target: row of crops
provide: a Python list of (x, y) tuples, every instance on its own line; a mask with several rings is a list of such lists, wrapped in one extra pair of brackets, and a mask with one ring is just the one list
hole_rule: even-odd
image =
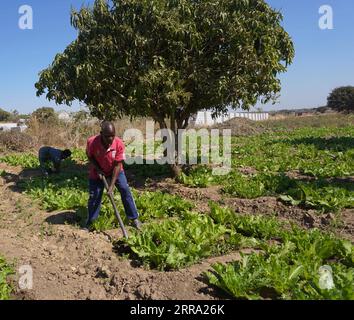
[[(354, 187), (351, 179), (344, 179), (354, 175), (354, 126), (339, 128), (302, 128), (282, 135), (272, 133), (249, 137), (233, 137), (232, 160), (232, 170), (228, 175), (224, 176), (213, 175), (210, 166), (196, 166), (186, 174), (182, 173), (178, 179), (178, 182), (190, 187), (207, 187), (211, 185), (222, 185), (221, 192), (227, 196), (252, 199), (264, 196), (274, 196), (291, 205), (301, 206), (327, 212), (335, 212), (345, 208), (354, 208)], [(133, 171), (143, 177), (152, 177), (169, 173), (168, 166), (158, 165), (135, 165), (129, 166)], [(36, 156), (28, 154), (0, 158), (0, 160), (11, 165), (20, 165), (25, 168), (34, 168), (38, 166), (38, 160)], [(64, 167), (77, 162), (84, 162), (86, 158), (84, 151), (75, 149), (71, 160), (65, 160)], [(309, 179), (298, 179), (285, 174), (295, 171)], [(254, 172), (247, 174), (242, 173), (241, 168), (252, 168)]]
[[(233, 137), (232, 158), (232, 171), (225, 176), (217, 176), (212, 174), (212, 169), (207, 166), (197, 166), (187, 174), (182, 174), (179, 178), (179, 182), (191, 187), (203, 188), (212, 185), (222, 185), (221, 192), (228, 196), (251, 199), (263, 196), (277, 196), (284, 201), (292, 205), (297, 205), (322, 211), (333, 212), (346, 208), (354, 208), (354, 186), (352, 180), (344, 178), (354, 176), (354, 125), (342, 128), (304, 128), (282, 134), (273, 133), (249, 137)], [(296, 172), (302, 178), (296, 178), (288, 175), (287, 172)], [(252, 168), (252, 172), (247, 174), (242, 173), (242, 168)]]
[[(266, 217), (246, 215), (241, 216), (230, 210), (210, 201), (208, 212), (199, 212), (194, 204), (177, 196), (160, 192), (143, 192), (133, 189), (136, 203), (144, 225), (142, 232), (131, 231), (131, 238), (114, 241), (114, 246), (120, 251), (127, 253), (129, 258), (138, 260), (147, 267), (165, 271), (183, 268), (209, 257), (219, 256), (245, 248), (252, 248), (252, 254), (242, 254), (241, 259), (229, 264), (216, 264), (202, 275), (210, 284), (219, 288), (235, 298), (252, 299), (354, 299), (354, 248), (351, 243), (315, 229), (310, 231), (304, 230), (293, 224)], [(221, 193), (242, 198), (255, 198), (265, 195), (277, 196), (292, 205), (299, 205), (324, 211), (333, 211), (353, 207), (353, 186), (347, 181), (334, 181), (329, 178), (353, 175), (353, 158), (354, 150), (352, 142), (353, 127), (334, 129), (302, 129), (289, 133), (285, 137), (268, 135), (246, 138), (234, 138), (233, 170), (225, 177), (212, 176), (210, 168), (198, 166), (186, 175), (179, 176), (179, 182), (194, 187), (204, 187), (214, 184), (222, 185)], [(78, 225), (86, 219), (86, 209), (88, 196), (86, 167), (81, 164), (86, 160), (83, 150), (75, 150), (73, 159), (65, 161), (62, 174), (44, 179), (39, 177), (21, 181), (19, 186), (44, 209), (49, 211), (62, 210), (74, 210)], [(104, 197), (100, 218), (94, 223), (94, 228), (99, 231), (117, 227), (108, 198)], [(21, 165), (28, 168), (35, 168), (38, 164), (35, 156), (26, 155), (22, 156), (11, 155), (0, 160), (11, 165)], [(163, 174), (167, 171), (162, 165), (140, 166), (134, 165), (129, 168), (142, 176), (146, 174)], [(325, 264), (331, 268), (334, 285), (327, 288), (320, 284), (323, 279), (322, 269)], [(308, 180), (291, 179), (285, 172), (296, 170), (313, 178)], [(243, 174), (237, 168), (250, 167), (255, 169), (252, 174)], [(118, 193), (115, 200), (120, 203)], [(118, 208), (123, 211), (121, 204)]]

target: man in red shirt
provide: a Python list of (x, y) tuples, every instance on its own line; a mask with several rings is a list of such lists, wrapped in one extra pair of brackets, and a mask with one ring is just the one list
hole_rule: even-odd
[(125, 159), (125, 147), (122, 140), (115, 136), (115, 126), (110, 122), (105, 121), (101, 125), (101, 130), (100, 135), (90, 137), (87, 141), (86, 153), (90, 161), (89, 178), (88, 220), (85, 228), (89, 229), (93, 221), (97, 219), (100, 213), (102, 197), (104, 188), (104, 184), (102, 180), (103, 175), (112, 179), (107, 192), (112, 193), (116, 185), (120, 193), (125, 211), (128, 218), (137, 229), (141, 229), (141, 223), (138, 219), (139, 215), (126, 178), (123, 167), (123, 162)]

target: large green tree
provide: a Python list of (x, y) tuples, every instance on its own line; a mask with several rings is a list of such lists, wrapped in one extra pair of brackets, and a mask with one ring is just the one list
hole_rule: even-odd
[(287, 65), (291, 63), (294, 56), (294, 48), (290, 37), (281, 25), (282, 19), (281, 13), (274, 10), (263, 0), (96, 0), (92, 7), (84, 7), (78, 11), (72, 10), (71, 22), (78, 32), (78, 37), (61, 53), (56, 56), (51, 66), (41, 72), (39, 81), (36, 83), (37, 95), (45, 94), (49, 100), (70, 105), (76, 99), (88, 105), (93, 116), (103, 119), (112, 119), (123, 115), (151, 117), (159, 123), (165, 129), (170, 121), (170, 128), (176, 132), (180, 128), (186, 128), (191, 115), (202, 109), (211, 110), (215, 116), (227, 112), (228, 107), (248, 109), (260, 99), (265, 102), (275, 99), (281, 88), (278, 74), (286, 71)]

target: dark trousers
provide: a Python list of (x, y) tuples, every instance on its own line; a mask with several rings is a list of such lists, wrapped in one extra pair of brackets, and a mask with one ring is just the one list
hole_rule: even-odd
[[(100, 212), (103, 192), (104, 190), (104, 185), (103, 181), (99, 179), (97, 180), (89, 179), (89, 189), (88, 212), (88, 219), (87, 224), (91, 224), (95, 220), (98, 218)], [(119, 190), (127, 218), (133, 220), (138, 218), (138, 214), (136, 206), (125, 175), (124, 171), (121, 171), (118, 177), (115, 185)]]

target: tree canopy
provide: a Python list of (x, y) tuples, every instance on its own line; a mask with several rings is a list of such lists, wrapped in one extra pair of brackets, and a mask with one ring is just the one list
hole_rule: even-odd
[(340, 87), (336, 88), (332, 91), (328, 97), (327, 102), (327, 106), (333, 109), (333, 110), (350, 112), (354, 112), (354, 87), (352, 86), (343, 86), (345, 87)]
[(215, 116), (226, 112), (228, 107), (248, 109), (260, 99), (265, 102), (275, 99), (281, 88), (278, 74), (284, 72), (294, 57), (294, 47), (290, 37), (281, 25), (282, 19), (281, 13), (274, 10), (263, 0), (96, 0), (92, 7), (83, 7), (78, 11), (72, 9), (71, 24), (78, 32), (77, 39), (68, 46), (63, 53), (57, 54), (52, 64), (40, 73), (40, 77), (36, 85), (38, 95), (46, 94), (47, 98), (59, 104), (64, 103), (69, 105), (75, 100), (79, 100), (88, 106), (92, 115), (102, 119), (113, 119), (122, 115), (139, 116), (149, 116), (159, 122), (161, 127), (166, 127), (165, 119), (171, 119), (171, 129), (186, 127), (190, 116), (202, 109), (212, 110)]

